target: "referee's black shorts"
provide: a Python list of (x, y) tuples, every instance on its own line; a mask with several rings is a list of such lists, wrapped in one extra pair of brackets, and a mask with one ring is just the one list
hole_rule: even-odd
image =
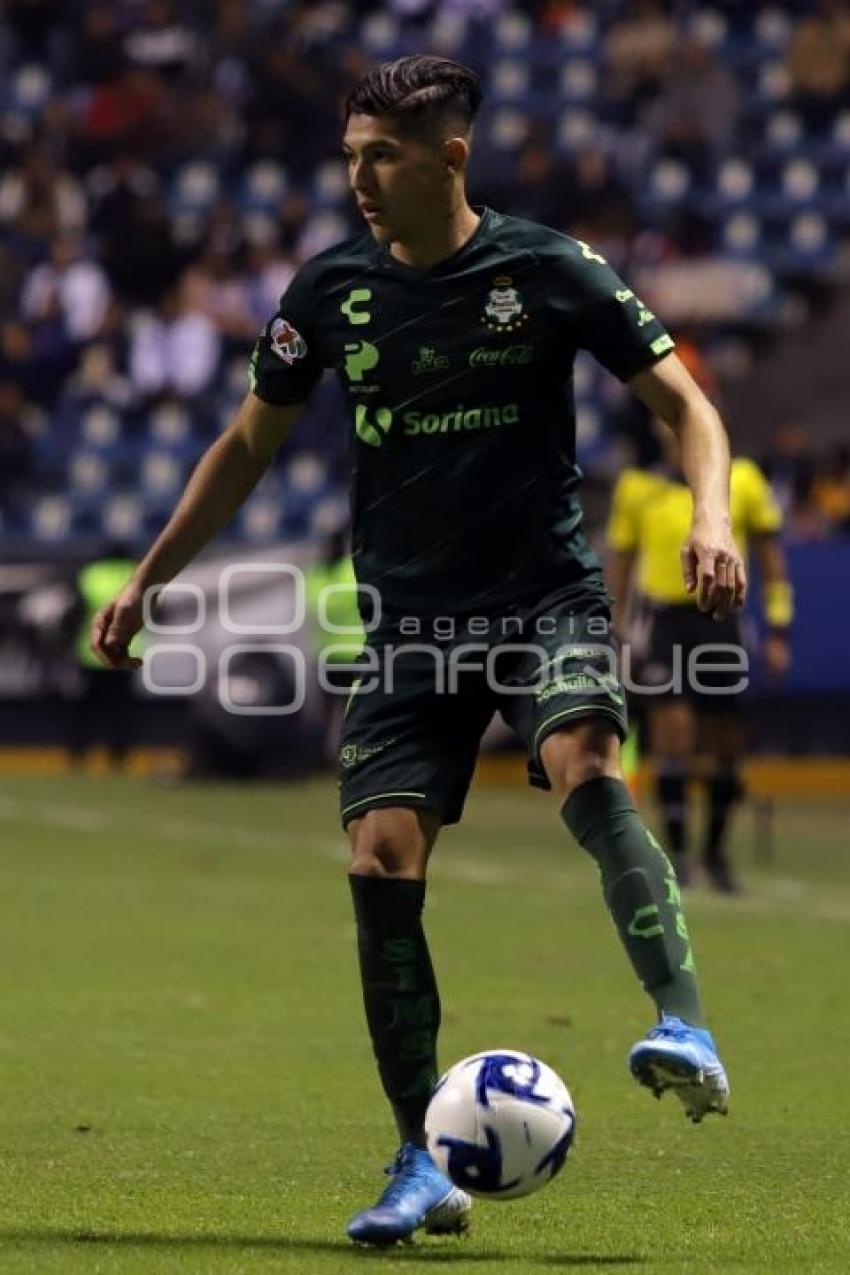
[(749, 657), (743, 644), (740, 618), (735, 614), (717, 622), (708, 614), (700, 612), (693, 602), (679, 605), (650, 604), (648, 612), (648, 632), (644, 640), (645, 660), (638, 662), (634, 680), (637, 685), (655, 689), (667, 687), (663, 692), (645, 695), (644, 705), (682, 698), (701, 712), (724, 714), (739, 712), (743, 704), (743, 694), (749, 679)]

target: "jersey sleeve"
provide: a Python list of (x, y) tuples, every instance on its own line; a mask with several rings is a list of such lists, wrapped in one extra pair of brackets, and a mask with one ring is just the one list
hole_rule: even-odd
[(770, 483), (756, 463), (752, 461), (739, 459), (734, 462), (740, 473), (740, 477), (744, 498), (743, 503), (745, 514), (747, 531), (753, 535), (773, 534), (782, 529), (783, 516)]
[(599, 254), (586, 242), (565, 238), (556, 273), (555, 306), (569, 316), (575, 347), (586, 349), (608, 370), (624, 382), (662, 358), (674, 348), (674, 341), (661, 323)]
[(295, 276), (281, 299), (278, 311), (267, 323), (254, 348), (249, 364), (249, 383), (251, 391), (263, 401), (280, 406), (294, 405), (305, 401), (320, 378), (324, 369), (317, 333), (316, 295), (310, 271), (303, 267)]
[(618, 478), (612, 494), (612, 502), (606, 532), (607, 547), (616, 552), (633, 552), (638, 548), (639, 538), (636, 494), (632, 471), (625, 470)]

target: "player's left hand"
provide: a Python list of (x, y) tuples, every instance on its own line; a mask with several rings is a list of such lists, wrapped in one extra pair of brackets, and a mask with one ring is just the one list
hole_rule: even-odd
[(684, 582), (689, 593), (695, 593), (700, 612), (709, 613), (718, 621), (727, 617), (733, 609), (741, 609), (745, 600), (747, 585), (746, 573), (742, 557), (727, 521), (695, 517), (688, 538), (681, 551)]

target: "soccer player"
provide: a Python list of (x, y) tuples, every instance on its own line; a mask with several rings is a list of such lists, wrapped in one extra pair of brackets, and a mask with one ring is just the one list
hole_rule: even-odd
[[(701, 849), (701, 864), (711, 887), (724, 894), (739, 890), (726, 848), (731, 812), (744, 793), (739, 771), (745, 744), (742, 697), (734, 688), (743, 689), (742, 636), (738, 617), (731, 612), (718, 625), (698, 609), (681, 576), (680, 550), (692, 517), (692, 496), (681, 471), (678, 440), (662, 423), (655, 423), (663, 458), (650, 468), (625, 468), (615, 484), (607, 535), (609, 549), (608, 582), (615, 598), (614, 625), (616, 633), (628, 633), (628, 607), (633, 581), (649, 614), (637, 617), (644, 662), (635, 682), (653, 692), (642, 699), (648, 715), (650, 751), (655, 765), (655, 788), (665, 833), (680, 884), (690, 881), (690, 863), (687, 852), (688, 792), (698, 745), (704, 749), (710, 766), (704, 776), (707, 793), (707, 817)], [(766, 630), (761, 655), (767, 676), (776, 680), (786, 672), (790, 659), (789, 631), (793, 616), (793, 593), (779, 536), (783, 518), (766, 477), (752, 460), (738, 456), (731, 462), (730, 501), (733, 536), (744, 554), (750, 545), (759, 565)], [(687, 674), (692, 654), (699, 648), (725, 647), (704, 652), (704, 662), (716, 665), (693, 678)]]
[(746, 574), (728, 522), (728, 443), (718, 415), (679, 362), (663, 327), (588, 244), (467, 201), (465, 177), (481, 90), (474, 72), (448, 59), (417, 55), (375, 68), (346, 100), (344, 146), (350, 181), (367, 232), (318, 255), (299, 270), (255, 348), (250, 391), (231, 424), (200, 461), (173, 516), (122, 593), (93, 622), (93, 646), (113, 668), (127, 664), (127, 642), (141, 624), (143, 592), (172, 578), (228, 520), (259, 479), (324, 369), (336, 368), (348, 397), (353, 427), (353, 559), (368, 613), (377, 612), (345, 721), (340, 755), (341, 815), (351, 843), (350, 874), (367, 1022), (383, 1084), (402, 1142), (381, 1200), (353, 1217), (347, 1232), (357, 1242), (391, 1243), (422, 1227), (432, 1231), (464, 1229), (471, 1201), (436, 1170), (424, 1149), (423, 1118), (437, 1075), (438, 990), (422, 925), (427, 865), (441, 826), (459, 820), (481, 735), (496, 709), (517, 727), (527, 745), (532, 782), (552, 790), (566, 827), (598, 864), (607, 907), (638, 977), (656, 1005), (658, 1021), (628, 1058), (635, 1077), (656, 1093), (672, 1087), (693, 1119), (727, 1108), (728, 1082), (704, 1018), (679, 890), (669, 859), (647, 831), (623, 783), (618, 756), (627, 721), (609, 633), (610, 603), (599, 563), (582, 534), (571, 379), (573, 354), (586, 347), (678, 432), (695, 511), (686, 542), (685, 579), (702, 609), (722, 618), (743, 601)]

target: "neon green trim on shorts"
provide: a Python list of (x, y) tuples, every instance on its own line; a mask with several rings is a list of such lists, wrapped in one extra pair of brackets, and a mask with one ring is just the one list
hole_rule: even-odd
[(561, 719), (578, 714), (589, 716), (596, 714), (603, 714), (613, 718), (621, 727), (625, 727), (624, 718), (612, 709), (604, 705), (593, 705), (585, 704), (576, 706), (561, 711), (544, 720), (536, 732), (534, 743), (534, 754), (539, 763), (539, 748), (542, 733), (553, 723)]
[(350, 811), (358, 807), (368, 803), (386, 798), (392, 798), (401, 797), (425, 799), (427, 795), (423, 792), (407, 791), (377, 793), (353, 803), (342, 809), (341, 814), (343, 817)]

